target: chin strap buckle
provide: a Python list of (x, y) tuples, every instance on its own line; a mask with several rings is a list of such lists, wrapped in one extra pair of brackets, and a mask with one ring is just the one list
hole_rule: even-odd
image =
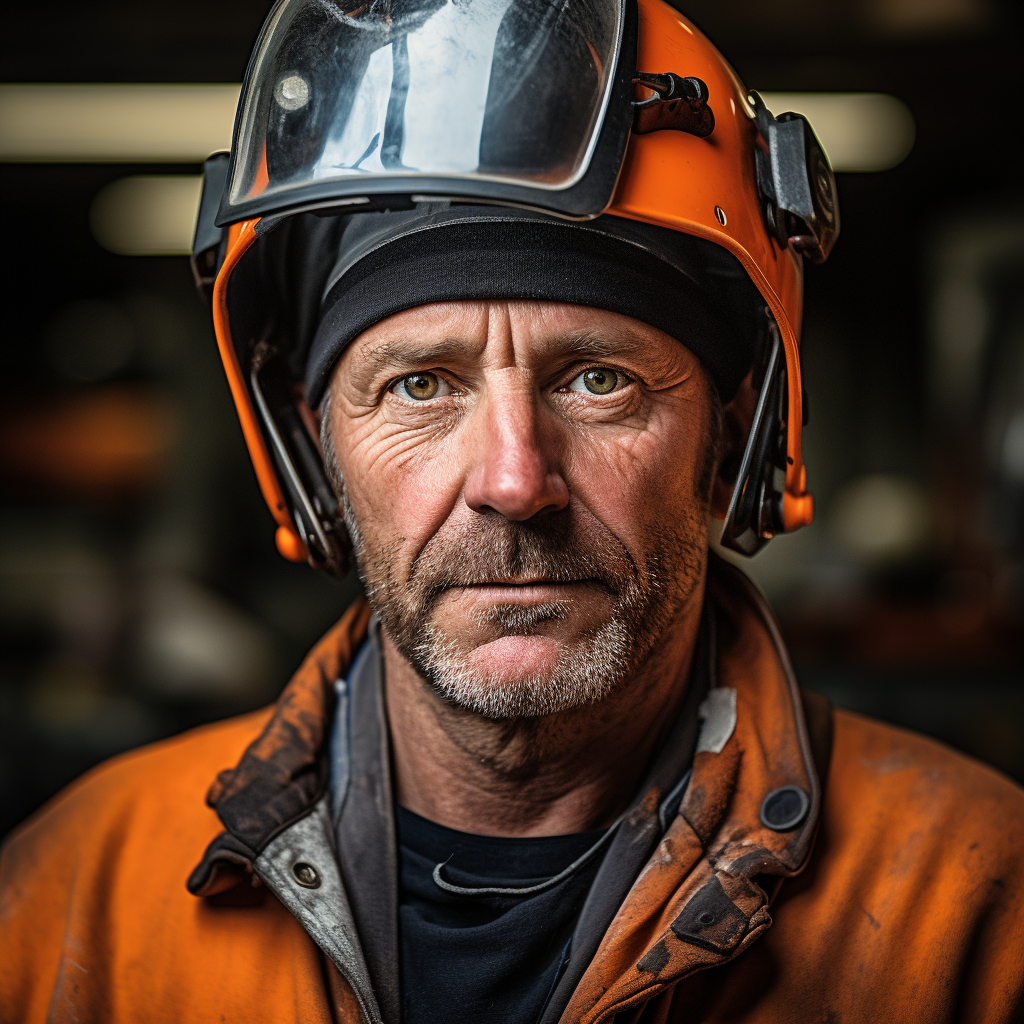
[(638, 73), (632, 84), (650, 90), (651, 96), (633, 102), (633, 133), (644, 134), (662, 130), (683, 131), (702, 139), (710, 136), (715, 126), (714, 113), (708, 105), (709, 88), (701, 79), (694, 77), (682, 77), (673, 73)]

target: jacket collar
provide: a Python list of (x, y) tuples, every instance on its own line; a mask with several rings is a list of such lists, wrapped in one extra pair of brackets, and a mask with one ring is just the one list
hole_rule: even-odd
[(252, 877), (252, 863), (272, 839), (311, 811), (327, 789), (329, 775), (327, 749), (336, 696), (334, 684), (346, 671), (352, 657), (365, 636), (371, 611), (363, 599), (355, 603), (310, 652), (279, 698), (271, 718), (261, 734), (247, 748), (236, 767), (220, 772), (207, 793), (206, 802), (217, 814), (226, 830), (210, 844), (186, 885), (191, 893), (203, 897), (219, 894)]
[[(650, 1000), (689, 973), (724, 962), (747, 948), (769, 925), (769, 894), (755, 878), (798, 874), (810, 854), (820, 812), (821, 792), (802, 701), (776, 625), (760, 594), (741, 572), (712, 556), (708, 586), (718, 625), (716, 644), (718, 699), (706, 705), (708, 717), (735, 702), (734, 728), (723, 729), (720, 722), (705, 722), (686, 792), (678, 812), (626, 897), (570, 1000), (562, 1021), (597, 1021)], [(200, 897), (221, 893), (248, 879), (253, 861), (273, 838), (309, 813), (327, 789), (328, 739), (334, 708), (335, 686), (366, 634), (370, 611), (361, 601), (314, 648), (283, 693), (266, 728), (246, 750), (237, 767), (220, 773), (206, 797), (225, 827), (188, 880), (189, 891)], [(779, 829), (780, 817), (762, 809), (772, 793), (785, 810), (806, 801), (805, 814), (789, 828)]]
[[(621, 906), (561, 1020), (592, 1023), (647, 1002), (690, 973), (725, 962), (745, 950), (772, 923), (767, 908), (779, 885), (762, 886), (768, 875), (780, 881), (801, 871), (810, 855), (820, 815), (821, 787), (816, 761), (826, 764), (831, 718), (827, 708), (800, 693), (776, 625), (760, 593), (740, 571), (715, 558), (709, 576), (709, 593), (718, 612), (717, 677), (719, 691), (735, 690), (735, 726), (723, 744), (700, 741), (687, 791), (677, 816)], [(815, 757), (805, 715), (807, 701), (812, 707), (819, 757)]]

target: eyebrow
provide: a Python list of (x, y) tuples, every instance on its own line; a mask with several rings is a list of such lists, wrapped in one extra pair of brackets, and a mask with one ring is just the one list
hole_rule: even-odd
[[(404, 340), (386, 339), (367, 351), (356, 375), (368, 381), (389, 366), (441, 364), (454, 357), (465, 357), (478, 346), (456, 336), (419, 344)], [(609, 333), (589, 330), (554, 336), (546, 342), (560, 354), (599, 358), (634, 352), (642, 347), (642, 340), (626, 332)]]
[(469, 343), (456, 337), (450, 337), (434, 342), (419, 344), (411, 344), (405, 341), (386, 340), (375, 346), (366, 353), (366, 372), (373, 374), (389, 364), (402, 363), (419, 364), (443, 361), (454, 356), (465, 356), (470, 347)]
[(607, 357), (619, 354), (635, 352), (642, 347), (642, 340), (625, 332), (610, 334), (605, 332), (583, 331), (560, 339), (561, 345), (566, 352), (577, 355)]

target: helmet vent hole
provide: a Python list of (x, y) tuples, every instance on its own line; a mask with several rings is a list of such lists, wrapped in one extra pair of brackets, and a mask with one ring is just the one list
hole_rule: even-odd
[(717, 220), (722, 226), (726, 226), (727, 222), (727, 217), (725, 211), (719, 206), (715, 206), (714, 211)]

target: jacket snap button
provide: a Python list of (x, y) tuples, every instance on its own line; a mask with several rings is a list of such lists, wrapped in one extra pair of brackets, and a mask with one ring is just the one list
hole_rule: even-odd
[(321, 884), (321, 878), (318, 871), (310, 864), (305, 862), (298, 862), (293, 867), (293, 874), (300, 885), (307, 888), (318, 888)]
[(774, 831), (782, 832), (794, 829), (805, 819), (810, 807), (809, 795), (800, 787), (792, 785), (775, 789), (765, 797), (760, 810), (760, 818), (763, 824)]
[(698, 922), (704, 926), (708, 926), (714, 923), (715, 919), (715, 914), (709, 911), (704, 911), (698, 915)]

